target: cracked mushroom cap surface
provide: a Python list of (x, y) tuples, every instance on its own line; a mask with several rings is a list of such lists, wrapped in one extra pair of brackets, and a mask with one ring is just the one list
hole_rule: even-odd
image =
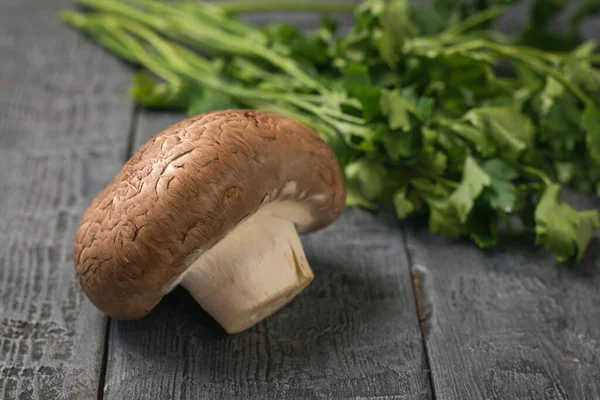
[(206, 113), (187, 118), (163, 130), (142, 146), (92, 202), (81, 219), (74, 243), (74, 258), (77, 276), (85, 293), (100, 311), (118, 319), (138, 319), (149, 313), (169, 290), (191, 263), (233, 230), (236, 226), (265, 205), (280, 202), (291, 202), (302, 207), (310, 218), (288, 217), (294, 222), (299, 233), (307, 233), (326, 227), (339, 217), (345, 205), (345, 191), (342, 172), (332, 149), (316, 132), (299, 122), (273, 113), (247, 110), (226, 110)]

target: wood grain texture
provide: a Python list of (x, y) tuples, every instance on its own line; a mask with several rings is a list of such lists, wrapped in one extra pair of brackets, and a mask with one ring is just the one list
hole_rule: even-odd
[(67, 0), (1, 0), (0, 6), (0, 162), (0, 399), (94, 399), (97, 395), (106, 321), (85, 298), (76, 282), (71, 254), (73, 237), (80, 217), (91, 198), (108, 180), (123, 161), (131, 113), (126, 91), (130, 75), (124, 67), (76, 33), (68, 30), (58, 20), (58, 11), (72, 3)]
[(408, 229), (406, 238), (411, 256), (413, 279), (417, 293), (419, 312), (437, 399), (600, 399), (600, 268), (600, 237), (594, 240), (584, 262), (575, 269), (558, 264), (542, 249), (532, 250), (532, 242), (513, 243), (491, 251), (482, 251), (469, 244), (452, 242), (431, 235), (421, 225)]

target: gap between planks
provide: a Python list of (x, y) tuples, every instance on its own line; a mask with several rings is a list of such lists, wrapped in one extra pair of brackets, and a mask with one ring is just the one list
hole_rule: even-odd
[(407, 233), (403, 225), (401, 228), (402, 243), (407, 259), (413, 293), (422, 343), (422, 348), (425, 360), (425, 364), (431, 392), (432, 400), (437, 400), (429, 351), (426, 338), (427, 334), (429, 320), (432, 310), (425, 302), (423, 296), (423, 281), (424, 277), (422, 273), (415, 271), (414, 260), (411, 248), (408, 244)]

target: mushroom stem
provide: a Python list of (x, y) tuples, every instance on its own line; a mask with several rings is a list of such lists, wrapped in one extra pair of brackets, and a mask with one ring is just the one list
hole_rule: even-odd
[(268, 213), (257, 213), (239, 225), (222, 240), (191, 264), (184, 274), (181, 284), (187, 289), (204, 310), (208, 312), (228, 333), (238, 333), (251, 327), (280, 309), (294, 298), (313, 280), (314, 276), (306, 258), (298, 233), (293, 222)]

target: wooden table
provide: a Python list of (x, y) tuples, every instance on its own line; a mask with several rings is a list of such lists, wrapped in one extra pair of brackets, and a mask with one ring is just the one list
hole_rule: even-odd
[[(131, 69), (57, 20), (57, 12), (71, 5), (71, 0), (0, 0), (0, 398), (7, 399), (342, 399), (600, 399), (600, 242), (596, 239), (578, 271), (555, 264), (547, 253), (524, 242), (485, 252), (468, 243), (453, 243), (429, 234), (421, 224), (399, 223), (389, 211), (377, 215), (349, 208), (338, 223), (328, 229), (303, 239), (316, 276), (314, 283), (289, 306), (245, 333), (229, 336), (196, 305), (184, 289), (176, 289), (146, 318), (133, 322), (119, 322), (102, 316), (82, 293), (73, 273), (72, 242), (79, 219), (89, 203), (137, 147), (158, 131), (184, 116), (143, 112), (128, 99)], [(314, 25), (316, 19), (308, 15), (295, 22)]]

